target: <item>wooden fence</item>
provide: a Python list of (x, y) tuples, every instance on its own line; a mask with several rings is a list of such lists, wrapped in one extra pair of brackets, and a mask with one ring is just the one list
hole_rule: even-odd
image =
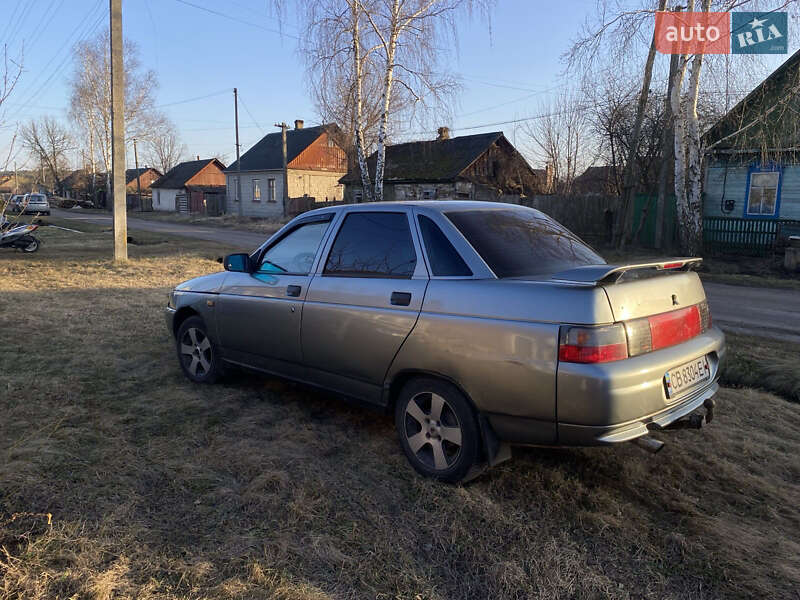
[(779, 248), (785, 241), (788, 236), (800, 234), (800, 221), (734, 218), (724, 217), (704, 217), (703, 222), (703, 231), (704, 245), (707, 252), (716, 253), (727, 253), (761, 255), (767, 254)]

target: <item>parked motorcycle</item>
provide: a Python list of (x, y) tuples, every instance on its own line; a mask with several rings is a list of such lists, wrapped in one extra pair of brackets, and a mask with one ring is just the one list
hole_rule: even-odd
[(11, 247), (20, 249), (24, 252), (31, 253), (35, 252), (39, 249), (40, 241), (31, 234), (40, 226), (31, 224), (26, 224), (14, 225), (4, 218), (0, 216), (0, 248)]

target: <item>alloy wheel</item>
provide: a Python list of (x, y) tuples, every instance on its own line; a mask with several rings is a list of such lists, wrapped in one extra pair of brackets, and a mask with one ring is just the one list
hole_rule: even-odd
[(462, 427), (452, 406), (440, 395), (430, 392), (416, 394), (405, 407), (405, 434), (409, 448), (419, 461), (431, 468), (440, 471), (450, 468), (458, 460), (462, 447)]
[(180, 351), (182, 360), (187, 371), (194, 377), (202, 377), (210, 372), (212, 361), (212, 349), (210, 341), (203, 331), (194, 327), (189, 327), (185, 332), (181, 340)]

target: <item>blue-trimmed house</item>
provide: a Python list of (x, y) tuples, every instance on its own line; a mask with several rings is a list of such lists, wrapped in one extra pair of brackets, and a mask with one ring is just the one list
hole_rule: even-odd
[(706, 149), (703, 206), (705, 238), (707, 244), (733, 249), (766, 251), (780, 246), (786, 235), (800, 233), (800, 50), (786, 61), (703, 135), (703, 142)]

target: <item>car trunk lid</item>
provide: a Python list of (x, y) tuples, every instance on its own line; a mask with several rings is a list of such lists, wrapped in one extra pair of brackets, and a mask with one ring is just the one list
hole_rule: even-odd
[(601, 287), (607, 295), (615, 321), (625, 321), (660, 314), (698, 304), (706, 299), (703, 287), (697, 274), (688, 270), (700, 263), (702, 259), (676, 258), (653, 262), (612, 265), (597, 265), (576, 268), (553, 275), (551, 280), (579, 286)]

